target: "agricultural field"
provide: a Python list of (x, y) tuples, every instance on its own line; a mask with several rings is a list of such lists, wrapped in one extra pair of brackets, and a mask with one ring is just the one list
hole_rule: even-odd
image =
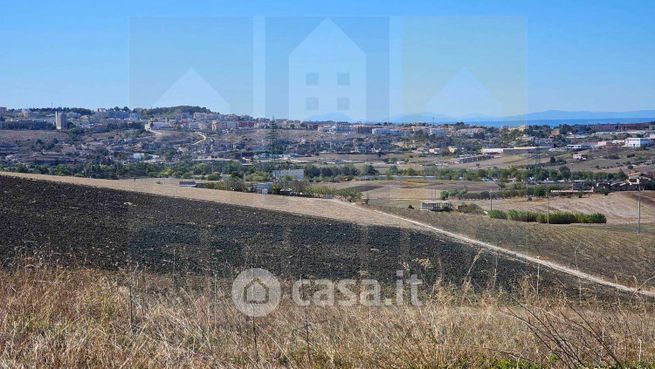
[(304, 198), (281, 196), (261, 195), (250, 193), (212, 190), (197, 188), (188, 188), (178, 187), (179, 179), (148, 179), (108, 180), (73, 177), (0, 172), (0, 177), (7, 176), (53, 182), (88, 186), (180, 198), (190, 199), (262, 209), (282, 211), (299, 215), (320, 216), (366, 225), (380, 225), (416, 228), (411, 224), (370, 212), (351, 204), (336, 200), (312, 198)]
[[(483, 251), (444, 236), (408, 228), (356, 224), (327, 218), (311, 217), (260, 209), (97, 188), (0, 176), (2, 192), (0, 223), (4, 225), (3, 236), (0, 242), (0, 256), (5, 264), (26, 257), (44, 259), (64, 266), (122, 270), (134, 268), (156, 273), (206, 274), (230, 277), (240, 270), (252, 267), (262, 267), (282, 277), (311, 276), (317, 278), (352, 278), (367, 277), (385, 281), (393, 280), (397, 269), (415, 272), (429, 284), (439, 280), (444, 283), (459, 285), (466, 279), (479, 289), (490, 283), (511, 290), (522, 280), (537, 273), (535, 266)], [(572, 279), (541, 269), (539, 282), (544, 290), (565, 285), (572, 291), (577, 287)]]
[(620, 224), (631, 225), (636, 228), (638, 216), (638, 199), (640, 198), (641, 219), (642, 223), (655, 223), (655, 191), (644, 191), (640, 192), (615, 192), (607, 195), (595, 194), (586, 194), (582, 197), (574, 196), (554, 196), (549, 199), (541, 198), (533, 198), (529, 201), (527, 197), (502, 199), (493, 199), (493, 206), (489, 200), (462, 200), (452, 199), (453, 204), (465, 203), (474, 203), (488, 211), (492, 205), (494, 209), (507, 211), (513, 209), (546, 213), (550, 207), (550, 211), (560, 211), (590, 213), (601, 213), (606, 215), (608, 224)]
[[(0, 354), (0, 363), (7, 366), (80, 367), (215, 367), (305, 368), (310, 367), (460, 367), (512, 368), (610, 366), (655, 361), (653, 303), (639, 295), (622, 293), (466, 243), (381, 214), (388, 224), (364, 219), (349, 221), (349, 215), (374, 215), (374, 209), (343, 205), (341, 215), (315, 216), (298, 209), (307, 199), (286, 203), (287, 212), (268, 209), (271, 203), (236, 205), (237, 198), (187, 198), (224, 191), (184, 189), (172, 196), (174, 185), (132, 182), (124, 191), (105, 186), (127, 186), (126, 181), (79, 182), (80, 178), (37, 179), (4, 175), (0, 177), (1, 260), (0, 315), (0, 340), (5, 348)], [(631, 285), (628, 274), (633, 273), (640, 283), (653, 258), (651, 244), (634, 245), (651, 239), (630, 237), (611, 242), (610, 232), (585, 233), (583, 227), (536, 228), (520, 234), (520, 224), (456, 215), (394, 209), (397, 214), (491, 241), (513, 250), (521, 250), (564, 263), (569, 254), (552, 246), (582, 241), (576, 254), (579, 269), (609, 278), (610, 266), (618, 281)], [(397, 269), (416, 274), (424, 281), (420, 306), (298, 306), (286, 294), (274, 312), (262, 318), (249, 318), (236, 309), (229, 294), (231, 280), (240, 270), (262, 266), (277, 275), (285, 290), (294, 279), (374, 278), (382, 282), (384, 290), (392, 287)], [(516, 242), (523, 239), (534, 246), (528, 247)], [(162, 193), (146, 193), (153, 187)], [(591, 244), (604, 241), (597, 249)]]
[[(494, 199), (492, 204), (488, 199), (474, 200), (460, 200), (456, 198), (449, 199), (456, 206), (462, 204), (476, 204), (484, 210), (496, 209), (506, 211), (512, 209), (545, 213), (549, 210), (588, 213), (600, 213), (605, 214), (609, 225), (632, 225), (635, 230), (639, 214), (637, 204), (640, 197), (641, 220), (643, 224), (655, 223), (655, 192), (651, 191), (640, 192), (615, 192), (607, 195), (595, 194), (586, 194), (582, 197), (574, 196), (553, 196), (549, 199), (520, 197), (503, 199)], [(456, 189), (470, 192), (493, 191), (498, 190), (498, 186), (492, 182), (429, 180), (414, 179), (410, 180), (393, 180), (353, 181), (337, 183), (325, 183), (319, 184), (334, 188), (351, 188), (362, 192), (364, 199), (368, 199), (368, 204), (376, 206), (404, 208), (412, 207), (418, 209), (422, 201), (440, 199), (442, 191)]]
[(506, 249), (522, 252), (544, 260), (552, 261), (594, 275), (631, 286), (655, 290), (654, 270), (655, 266), (655, 237), (653, 233), (638, 234), (634, 232), (627, 232), (625, 227), (601, 225), (557, 225), (526, 223), (499, 219), (491, 219), (485, 216), (452, 212), (448, 213), (441, 213), (409, 209), (389, 208), (377, 208), (383, 211), (409, 218), (453, 232), (491, 243)]
[(494, 183), (490, 182), (466, 181), (430, 180), (414, 179), (406, 180), (386, 180), (364, 181), (355, 181), (336, 183), (325, 183), (326, 186), (339, 189), (346, 188), (353, 188), (362, 192), (363, 198), (368, 199), (368, 203), (372, 205), (391, 206), (406, 208), (411, 205), (417, 209), (420, 205), (421, 201), (439, 199), (441, 195), (441, 191), (455, 188), (464, 189), (472, 192), (494, 190), (498, 188)]
[(543, 153), (538, 156), (531, 154), (514, 154), (510, 155), (506, 154), (500, 155), (492, 159), (468, 163), (452, 163), (445, 166), (449, 168), (484, 169), (499, 168), (519, 167), (519, 168), (538, 163), (547, 163), (549, 160), (549, 154)]

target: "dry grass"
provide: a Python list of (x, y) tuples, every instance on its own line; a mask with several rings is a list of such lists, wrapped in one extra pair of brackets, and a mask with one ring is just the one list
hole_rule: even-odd
[(477, 239), (511, 250), (520, 252), (554, 262), (633, 287), (651, 289), (655, 288), (654, 262), (655, 258), (655, 236), (651, 234), (638, 234), (615, 230), (612, 226), (602, 225), (578, 226), (538, 224), (492, 219), (485, 216), (456, 213), (441, 213), (384, 207), (379, 210), (396, 214)]
[(435, 285), (423, 307), (297, 307), (287, 300), (271, 315), (253, 321), (236, 311), (227, 293), (229, 284), (210, 277), (188, 277), (119, 273), (94, 270), (65, 270), (25, 265), (8, 271), (0, 271), (0, 367), (294, 367), (387, 367), (410, 368), (446, 367), (546, 367), (615, 366), (655, 361), (655, 321), (650, 303), (635, 301), (609, 304), (592, 301), (572, 303), (561, 298), (536, 297), (531, 286), (525, 285), (524, 294), (514, 299), (500, 292), (475, 294), (465, 285), (455, 290)]
[(17, 141), (35, 141), (39, 139), (44, 141), (48, 141), (52, 140), (56, 138), (60, 141), (64, 141), (68, 138), (67, 134), (57, 131), (33, 130), (0, 130), (0, 143), (6, 143), (13, 144)]
[[(589, 213), (601, 213), (606, 215), (609, 224), (621, 224), (632, 225), (636, 228), (638, 212), (637, 207), (637, 198), (641, 196), (641, 223), (650, 223), (655, 222), (655, 191), (645, 191), (641, 193), (631, 192), (614, 192), (606, 196), (598, 194), (589, 195), (579, 198), (575, 196), (569, 197), (551, 197), (550, 201), (543, 198), (534, 198), (529, 201), (526, 197), (493, 200), (493, 209), (506, 210), (512, 209), (533, 211), (546, 213), (550, 206), (550, 211), (565, 211)], [(468, 201), (454, 199), (455, 204), (472, 202), (477, 204), (487, 211), (490, 206), (489, 200), (482, 200)]]

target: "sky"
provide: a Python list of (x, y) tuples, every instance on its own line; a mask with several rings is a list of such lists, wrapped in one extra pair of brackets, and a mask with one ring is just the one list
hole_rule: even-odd
[(94, 108), (118, 106), (145, 107), (176, 103), (200, 104), (224, 112), (305, 119), (347, 116), (354, 120), (377, 120), (428, 113), (437, 116), (505, 116), (548, 110), (629, 111), (655, 108), (655, 27), (651, 26), (655, 13), (653, 1), (337, 1), (125, 1), (97, 2), (75, 1), (41, 2), (27, 0), (3, 2), (0, 17), (0, 106), (14, 107), (73, 106)]

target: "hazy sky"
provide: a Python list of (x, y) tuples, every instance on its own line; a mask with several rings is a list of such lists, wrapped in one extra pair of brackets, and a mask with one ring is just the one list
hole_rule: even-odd
[[(99, 2), (75, 1), (40, 2), (25, 0), (3, 2), (0, 14), (0, 106), (19, 107), (42, 106), (151, 106), (170, 102), (219, 101), (217, 107), (234, 112), (282, 116), (307, 108), (310, 100), (295, 100), (295, 82), (313, 78), (321, 67), (320, 85), (344, 77), (321, 63), (314, 74), (309, 60), (299, 64), (289, 59), (293, 51), (329, 17), (334, 29), (321, 31), (329, 36), (312, 37), (331, 51), (350, 52), (349, 63), (361, 58), (368, 81), (352, 96), (366, 96), (366, 119), (383, 119), (388, 116), (429, 112), (457, 115), (476, 114), (513, 114), (554, 109), (568, 110), (621, 111), (655, 108), (655, 4), (651, 1), (527, 1), (214, 1), (154, 2), (123, 1)], [(353, 52), (335, 46), (344, 42), (325, 38), (342, 32), (365, 57), (356, 59)], [(341, 82), (334, 82), (327, 96), (339, 98)], [(356, 107), (358, 97), (350, 101), (339, 100), (340, 107)], [(360, 85), (353, 73), (351, 87)], [(303, 65), (303, 70), (290, 69), (289, 65)]]

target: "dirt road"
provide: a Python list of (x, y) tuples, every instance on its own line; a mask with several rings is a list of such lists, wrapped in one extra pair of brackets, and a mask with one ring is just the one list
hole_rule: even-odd
[(445, 235), (463, 242), (481, 247), (485, 249), (531, 263), (535, 264), (593, 283), (616, 289), (625, 292), (637, 294), (650, 297), (655, 297), (655, 292), (635, 288), (612, 282), (562, 265), (525, 254), (510, 250), (482, 241), (471, 238), (420, 222), (393, 214), (389, 214), (378, 210), (371, 210), (371, 211), (411, 223), (425, 229)]

